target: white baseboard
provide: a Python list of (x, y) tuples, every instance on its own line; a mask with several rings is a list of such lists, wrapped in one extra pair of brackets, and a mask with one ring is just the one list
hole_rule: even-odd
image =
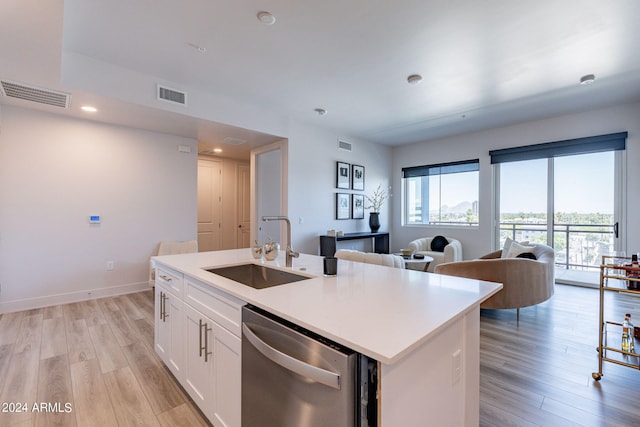
[(20, 311), (45, 307), (75, 302), (102, 298), (105, 297), (121, 295), (138, 292), (150, 289), (148, 281), (144, 282), (129, 284), (112, 287), (92, 289), (69, 293), (53, 295), (10, 301), (0, 302), (0, 314), (4, 313)]

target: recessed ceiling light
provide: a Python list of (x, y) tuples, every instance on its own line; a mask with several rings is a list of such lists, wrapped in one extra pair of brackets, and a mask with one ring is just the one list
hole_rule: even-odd
[(221, 153), (223, 150), (220, 148), (214, 148), (212, 151), (216, 153)]
[(322, 108), (315, 108), (314, 110), (318, 115), (322, 116), (327, 114), (327, 110)]
[(82, 110), (86, 112), (93, 112), (91, 113), (97, 112), (97, 109), (95, 107), (89, 106), (82, 106), (81, 109)]
[(410, 84), (414, 85), (420, 83), (422, 80), (422, 76), (418, 74), (414, 74), (407, 77), (407, 82)]
[(267, 25), (272, 25), (276, 22), (276, 18), (270, 13), (266, 11), (262, 11), (257, 14), (258, 21), (259, 20), (262, 24)]
[(594, 74), (589, 74), (582, 76), (580, 79), (580, 84), (583, 85), (588, 85), (594, 83), (595, 79), (596, 78)]

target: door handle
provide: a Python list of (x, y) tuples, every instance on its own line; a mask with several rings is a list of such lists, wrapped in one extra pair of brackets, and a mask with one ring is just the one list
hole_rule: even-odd
[[(208, 323), (202, 321), (202, 319), (199, 319), (199, 357), (202, 357), (204, 352), (205, 363), (208, 362), (208, 357), (213, 353), (208, 350), (208, 332), (213, 329), (208, 327)], [(202, 335), (204, 329), (204, 346), (202, 340), (203, 342)]]
[(162, 317), (163, 322), (165, 322), (167, 317), (169, 317), (166, 310), (166, 301), (168, 298), (166, 295), (166, 293), (163, 293), (162, 298), (162, 313), (163, 319)]
[(616, 222), (613, 227), (614, 234), (615, 238), (618, 238), (619, 236), (619, 224), (620, 223)]
[(244, 335), (247, 339), (259, 352), (270, 360), (286, 369), (325, 385), (339, 390), (341, 388), (340, 383), (340, 375), (336, 373), (314, 366), (290, 356), (270, 346), (262, 340), (248, 327), (246, 323), (243, 323), (242, 327)]

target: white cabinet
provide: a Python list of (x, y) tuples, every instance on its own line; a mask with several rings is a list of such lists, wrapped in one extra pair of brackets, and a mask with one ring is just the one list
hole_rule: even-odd
[(156, 285), (155, 348), (160, 357), (212, 424), (216, 427), (241, 427), (241, 307), (246, 303), (206, 284), (160, 265), (156, 274)]
[(184, 346), (183, 341), (183, 303), (178, 297), (168, 291), (164, 285), (157, 284), (155, 291), (155, 348), (157, 353), (179, 382), (182, 378)]
[(185, 310), (186, 341), (185, 368), (185, 377), (184, 386), (191, 397), (215, 426), (223, 426), (227, 427), (240, 426), (241, 402), (241, 339), (192, 307), (186, 305)]
[(185, 312), (185, 378), (183, 386), (194, 401), (211, 421), (213, 413), (212, 402), (212, 397), (213, 367), (213, 332), (214, 322), (191, 307), (187, 306)]
[(214, 415), (213, 424), (224, 426), (240, 426), (241, 421), (241, 339), (224, 328), (216, 325), (213, 332), (214, 348), (213, 352), (216, 356), (213, 360), (213, 374), (214, 378), (212, 395)]

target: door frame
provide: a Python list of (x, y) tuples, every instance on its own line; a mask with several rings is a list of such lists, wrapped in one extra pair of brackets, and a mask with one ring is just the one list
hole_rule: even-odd
[[(288, 139), (282, 139), (282, 140), (256, 148), (251, 150), (250, 169), (251, 178), (250, 193), (250, 198), (252, 206), (251, 211), (251, 217), (250, 238), (252, 242), (256, 241), (258, 237), (258, 225), (260, 220), (258, 211), (259, 207), (257, 201), (257, 193), (259, 190), (259, 186), (257, 170), (260, 155), (279, 150), (280, 154), (280, 210), (279, 215), (287, 215), (288, 209)], [(286, 232), (284, 227), (280, 227), (280, 242), (286, 241)]]

